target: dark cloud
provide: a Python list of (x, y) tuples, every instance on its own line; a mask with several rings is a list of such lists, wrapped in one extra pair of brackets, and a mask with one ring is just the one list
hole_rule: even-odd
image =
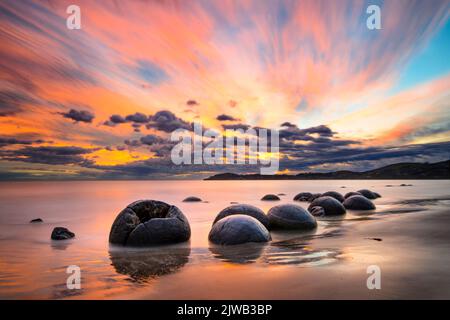
[(131, 140), (128, 139), (124, 141), (124, 144), (130, 147), (138, 147), (142, 145), (140, 141), (141, 140), (135, 140), (137, 139)]
[(127, 115), (125, 118), (126, 121), (138, 123), (143, 124), (147, 123), (149, 121), (149, 117), (146, 115), (142, 113), (136, 112), (135, 114)]
[(170, 111), (166, 110), (158, 111), (155, 115), (149, 117), (150, 119), (149, 123), (147, 124), (147, 128), (152, 128), (161, 131), (170, 133), (177, 129), (181, 129), (192, 130), (193, 128), (193, 124), (189, 123), (178, 117)]
[(95, 115), (89, 111), (85, 110), (83, 110), (69, 109), (71, 110), (65, 113), (58, 113), (60, 114), (64, 117), (72, 120), (76, 122), (80, 122), (91, 123), (92, 121), (95, 117)]
[(281, 124), (282, 127), (295, 128), (297, 128), (297, 125), (293, 124), (289, 122), (285, 122)]
[(195, 100), (189, 100), (185, 103), (189, 106), (190, 106), (190, 107), (199, 105), (199, 103)]
[(231, 130), (237, 130), (241, 129), (242, 130), (246, 130), (250, 128), (251, 126), (246, 124), (242, 124), (241, 123), (237, 124), (223, 124), (222, 126), (224, 130), (230, 129)]
[(25, 94), (19, 92), (11, 91), (0, 91), (0, 117), (10, 116), (20, 112), (24, 110), (24, 105), (34, 103), (37, 101), (29, 96)]
[(218, 115), (216, 119), (220, 121), (237, 121), (240, 119), (237, 119), (229, 115), (223, 114), (219, 115)]
[(35, 139), (37, 140), (31, 139), (25, 139), (9, 137), (0, 137), (0, 147), (3, 147), (9, 145), (27, 145), (44, 143), (45, 141), (41, 139)]
[(140, 138), (140, 142), (145, 145), (153, 145), (155, 144), (164, 142), (164, 140), (158, 136), (156, 135), (149, 134), (149, 135), (144, 136)]
[(67, 165), (72, 164), (85, 165), (91, 163), (82, 156), (91, 153), (99, 149), (89, 149), (71, 146), (57, 147), (50, 146), (34, 147), (29, 146), (18, 150), (9, 150), (0, 152), (0, 157), (2, 160), (17, 161), (46, 164), (55, 165)]

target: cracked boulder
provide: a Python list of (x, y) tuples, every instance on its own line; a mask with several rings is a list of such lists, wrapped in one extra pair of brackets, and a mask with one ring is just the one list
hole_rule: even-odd
[(189, 222), (182, 212), (177, 207), (160, 201), (152, 200), (139, 200), (129, 205), (119, 213), (112, 225), (109, 237), (109, 243), (130, 246), (144, 246), (160, 244), (166, 244), (182, 242), (189, 240), (191, 234)]
[(342, 215), (346, 213), (346, 210), (342, 203), (330, 196), (321, 196), (313, 201), (310, 205), (308, 209), (310, 213), (314, 207), (322, 207), (324, 211), (324, 216), (327, 216)]

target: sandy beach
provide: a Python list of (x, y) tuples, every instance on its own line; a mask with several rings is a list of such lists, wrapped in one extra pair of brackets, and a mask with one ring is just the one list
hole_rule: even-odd
[[(268, 181), (263, 183), (251, 181), (189, 181), (64, 182), (42, 183), (38, 182), (1, 184), (0, 249), (0, 298), (9, 299), (300, 299), (449, 299), (450, 293), (448, 265), (450, 261), (448, 229), (450, 225), (448, 181), (331, 181)], [(257, 206), (266, 212), (274, 205), (282, 203), (295, 203), (306, 208), (308, 204), (291, 200), (299, 191), (323, 192), (329, 190), (336, 190), (343, 193), (364, 187), (373, 189), (381, 194), (382, 198), (374, 200), (377, 209), (373, 211), (358, 211), (348, 210), (345, 216), (338, 218), (319, 218), (317, 230), (305, 232), (288, 232), (272, 231), (272, 242), (265, 244), (250, 244), (234, 246), (219, 246), (209, 243), (207, 235), (217, 213), (232, 202), (247, 203)], [(126, 205), (135, 199), (158, 199), (177, 205), (185, 213), (191, 224), (192, 236), (189, 242), (175, 245), (138, 249), (118, 247), (108, 244), (108, 233), (115, 216)], [(69, 290), (66, 286), (66, 267), (77, 264), (81, 270), (82, 281), (80, 290)], [(378, 265), (381, 271), (381, 290), (368, 290), (366, 283), (368, 276), (367, 267), (371, 265)], [(62, 241), (50, 241), (50, 233), (54, 226), (64, 226), (77, 233), (74, 239)], [(259, 200), (262, 195), (272, 192), (287, 194), (275, 203)], [(181, 201), (188, 195), (200, 196), (205, 202), (187, 203)], [(29, 220), (40, 216), (45, 223), (30, 225)], [(412, 186), (400, 187), (403, 182)]]

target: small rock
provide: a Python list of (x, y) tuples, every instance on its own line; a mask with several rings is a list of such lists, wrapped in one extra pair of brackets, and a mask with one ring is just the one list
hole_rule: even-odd
[(306, 210), (298, 205), (288, 204), (284, 204), (273, 207), (269, 210), (268, 215), (269, 220), (271, 229), (297, 229), (305, 230), (312, 229), (317, 227), (317, 223), (315, 218)]
[(278, 201), (281, 199), (276, 195), (272, 194), (268, 194), (266, 195), (262, 198), (261, 199), (261, 200), (266, 201)]
[(33, 219), (29, 222), (32, 223), (41, 223), (44, 221), (40, 218), (35, 218), (37, 219)]
[(342, 203), (345, 200), (343, 195), (341, 193), (334, 191), (329, 191), (324, 193), (323, 192), (322, 196), (329, 196), (334, 198), (340, 202)]
[(190, 196), (186, 198), (182, 201), (185, 202), (199, 202), (203, 201), (199, 198), (194, 196)]
[(281, 196), (286, 196), (286, 194), (284, 193), (279, 193), (276, 195)]
[(75, 234), (67, 229), (68, 228), (60, 227), (55, 227), (52, 232), (51, 237), (52, 240), (64, 240), (72, 238), (76, 235)]
[(234, 245), (252, 242), (267, 242), (271, 240), (270, 232), (255, 218), (245, 215), (230, 215), (218, 221), (213, 225), (208, 237), (211, 242), (221, 245)]
[(382, 239), (380, 238), (366, 238), (366, 239), (378, 241), (382, 241)]

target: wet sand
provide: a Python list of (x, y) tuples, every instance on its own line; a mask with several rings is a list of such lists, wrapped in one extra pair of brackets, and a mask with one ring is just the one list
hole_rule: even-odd
[[(0, 297), (6, 299), (291, 299), (450, 299), (449, 269), (450, 257), (450, 210), (449, 181), (410, 181), (412, 187), (398, 187), (399, 181), (336, 181), (286, 182), (272, 181), (262, 184), (258, 182), (214, 182), (193, 181), (187, 182), (126, 182), (27, 184), (0, 185)], [(328, 190), (347, 191), (369, 188), (381, 193), (383, 197), (374, 201), (378, 208), (373, 211), (349, 211), (341, 218), (319, 220), (317, 229), (309, 232), (272, 232), (273, 241), (265, 245), (255, 244), (225, 247), (208, 244), (207, 235), (216, 214), (232, 201), (255, 205), (267, 212), (270, 207), (282, 203), (293, 203), (292, 196), (301, 191), (323, 192)], [(122, 248), (109, 245), (107, 241), (110, 226), (116, 215), (124, 205), (141, 198), (159, 199), (179, 206), (190, 220), (193, 236), (188, 243), (143, 249)], [(82, 271), (82, 290), (68, 290), (66, 286), (66, 267), (72, 264), (79, 265)], [(371, 264), (381, 267), (381, 290), (369, 290), (366, 285), (367, 269)], [(50, 241), (49, 236), (53, 226), (66, 226), (77, 234), (75, 239), (64, 241)], [(281, 201), (270, 203), (258, 200), (266, 193), (285, 193)], [(183, 203), (182, 199), (189, 195), (201, 196), (207, 203)], [(29, 219), (43, 217), (43, 224), (28, 224)], [(396, 187), (385, 187), (389, 183)], [(309, 204), (298, 202), (304, 207)]]

